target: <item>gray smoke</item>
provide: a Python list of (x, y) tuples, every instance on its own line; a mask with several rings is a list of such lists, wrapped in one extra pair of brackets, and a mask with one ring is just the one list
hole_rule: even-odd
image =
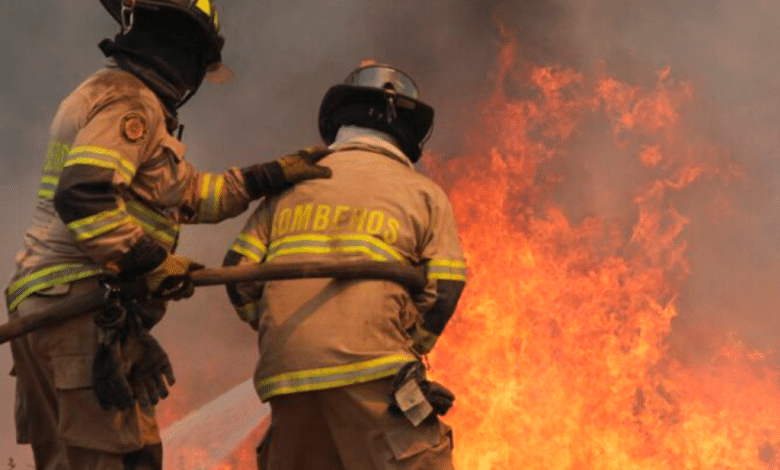
[[(702, 127), (730, 149), (748, 177), (728, 190), (735, 212), (718, 225), (696, 212), (703, 204), (690, 200), (693, 223), (686, 234), (691, 238), (693, 275), (681, 300), (680, 330), (698, 331), (702, 324), (735, 331), (754, 347), (776, 346), (780, 325), (780, 162), (777, 156), (780, 82), (775, 78), (780, 70), (780, 36), (774, 20), (780, 16), (780, 4), (772, 0), (627, 1), (623, 0), (431, 0), (425, 1), (299, 0), (272, 2), (223, 0), (222, 17), (227, 41), (225, 60), (237, 71), (234, 82), (223, 87), (205, 86), (183, 112), (188, 157), (199, 169), (212, 171), (259, 162), (318, 141), (316, 118), (320, 97), (329, 86), (341, 80), (361, 58), (371, 57), (395, 64), (415, 77), (425, 98), (437, 111), (436, 130), (428, 148), (448, 156), (457, 155), (476, 104), (490, 92), (500, 40), (499, 23), (520, 41), (524, 61), (571, 66), (586, 72), (602, 67), (628, 82), (644, 83), (653, 71), (670, 64), (674, 75), (693, 81), (708, 112)], [(0, 218), (3, 222), (0, 269), (9, 275), (33, 206), (50, 121), (60, 100), (103, 62), (95, 43), (114, 33), (114, 25), (97, 2), (32, 2), (13, 0), (5, 3), (0, 34), (0, 182)], [(179, 381), (167, 406), (187, 410), (196, 408), (249, 376), (256, 356), (253, 334), (235, 318), (219, 288), (212, 288), (173, 308), (159, 329), (163, 342), (170, 345)], [(243, 221), (238, 220), (211, 227), (188, 228), (184, 234), (181, 252), (215, 266)], [(12, 378), (1, 381), (0, 466), (10, 457), (23, 464), (29, 460), (27, 449), (14, 446)], [(570, 190), (587, 196), (599, 180), (619, 193), (632, 191), (618, 166), (605, 178), (585, 177)], [(570, 209), (578, 217), (600, 208), (588, 203)], [(0, 370), (10, 370), (9, 347), (0, 352)], [(612, 208), (615, 217), (624, 216), (620, 208)]]

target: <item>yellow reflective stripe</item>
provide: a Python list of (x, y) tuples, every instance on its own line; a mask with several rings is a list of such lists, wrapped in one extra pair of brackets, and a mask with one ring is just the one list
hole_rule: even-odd
[[(321, 253), (344, 252), (359, 252), (367, 254), (374, 259), (382, 261), (392, 258), (398, 261), (405, 260), (393, 247), (370, 235), (356, 234), (336, 235), (304, 234), (285, 237), (275, 241), (269, 246), (269, 258), (294, 253)], [(280, 248), (284, 245), (295, 245), (290, 247)]]
[(238, 253), (256, 263), (261, 262), (262, 256), (258, 254), (254, 251), (236, 243), (231, 246), (230, 250)]
[(205, 13), (207, 16), (211, 17), (211, 13), (212, 9), (210, 0), (198, 0), (195, 6)]
[(464, 261), (457, 260), (439, 259), (434, 259), (427, 264), (432, 267), (441, 267), (462, 268), (466, 268), (466, 265)]
[(396, 354), (361, 362), (339, 366), (327, 367), (300, 371), (288, 372), (263, 379), (256, 382), (256, 388), (263, 400), (279, 394), (293, 393), (339, 387), (352, 384), (365, 382), (379, 378), (394, 375), (404, 364), (416, 361), (414, 357), (404, 354)]
[(218, 218), (221, 198), (225, 182), (224, 176), (207, 174), (204, 178), (201, 194), (201, 200), (200, 213), (202, 221), (214, 221)]
[(429, 272), (427, 277), (430, 279), (451, 280), (456, 281), (466, 281), (467, 279), (465, 274), (443, 273), (433, 273)]
[(139, 225), (151, 236), (162, 243), (168, 248), (172, 248), (176, 242), (180, 229), (179, 225), (172, 220), (148, 208), (142, 204), (134, 201), (127, 202), (127, 210), (133, 217), (135, 222)]
[(274, 252), (267, 257), (267, 261), (270, 261), (280, 256), (296, 254), (322, 254), (345, 253), (361, 253), (366, 255), (375, 261), (389, 261), (387, 258), (374, 252), (370, 248), (362, 246), (344, 246), (340, 247), (301, 247), (285, 249), (281, 249)]
[(200, 204), (200, 208), (199, 212), (202, 219), (206, 219), (209, 209), (209, 196), (211, 192), (211, 188), (212, 174), (205, 174), (203, 177), (201, 184), (202, 184), (200, 196), (201, 199)]
[(38, 193), (38, 197), (41, 198), (46, 199), (53, 198), (55, 190), (45, 189), (40, 189)]
[(148, 222), (138, 217), (133, 217), (132, 220), (143, 228), (145, 232), (157, 240), (163, 243), (166, 247), (170, 248), (176, 240), (176, 237), (170, 234), (160, 230), (156, 227)]
[(434, 259), (428, 262), (428, 270), (427, 277), (430, 279), (435, 279), (461, 281), (466, 281), (466, 264), (461, 260), (438, 259)]
[(76, 234), (76, 239), (81, 241), (90, 239), (105, 233), (117, 227), (127, 223), (132, 223), (132, 217), (124, 210), (124, 206), (116, 209), (99, 213), (67, 224), (67, 228)]
[[(80, 264), (64, 264), (42, 269), (20, 279), (12, 284), (7, 291), (7, 302), (9, 311), (14, 309), (25, 299), (30, 295), (36, 292), (56, 285), (63, 284), (104, 273), (104, 270)], [(67, 273), (59, 274), (63, 271)]]
[(67, 269), (82, 266), (82, 264), (74, 263), (72, 264), (67, 264), (57, 265), (39, 270), (12, 283), (7, 289), (9, 293), (12, 293), (19, 289), (22, 285), (38, 279), (47, 275)]
[(74, 147), (69, 153), (67, 161), (64, 166), (67, 167), (78, 164), (90, 165), (115, 170), (127, 181), (131, 181), (136, 172), (136, 167), (130, 162), (124, 159), (119, 152), (101, 147), (89, 146)]
[(265, 253), (266, 247), (264, 243), (258, 238), (254, 236), (247, 234), (242, 233), (238, 237), (238, 239), (251, 245), (256, 248), (261, 252)]
[(207, 209), (207, 216), (208, 220), (216, 220), (219, 214), (220, 203), (225, 182), (225, 179), (223, 175), (218, 175), (214, 177), (213, 190), (211, 191)]
[(41, 182), (50, 184), (57, 185), (59, 181), (59, 176), (44, 176), (41, 178)]

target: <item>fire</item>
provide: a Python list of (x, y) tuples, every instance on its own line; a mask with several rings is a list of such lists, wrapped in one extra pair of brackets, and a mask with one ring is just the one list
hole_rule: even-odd
[[(510, 40), (501, 53), (495, 94), (483, 106), (479, 124), (470, 135), (468, 155), (429, 164), (428, 172), (450, 189), (471, 276), (458, 311), (431, 358), (433, 376), (453, 389), (459, 399), (446, 419), (455, 429), (456, 466), (459, 470), (712, 469), (780, 469), (780, 416), (780, 373), (769, 365), (766, 355), (752, 350), (730, 337), (708, 363), (692, 365), (672, 356), (668, 342), (673, 318), (678, 314), (677, 294), (690, 273), (685, 230), (691, 220), (675, 206), (676, 198), (694, 190), (725, 185), (742, 176), (727, 152), (699, 137), (690, 115), (696, 94), (693, 85), (674, 79), (670, 68), (659, 71), (652, 86), (631, 85), (607, 76), (592, 79), (570, 69), (518, 66), (515, 44)], [(630, 224), (594, 215), (574, 221), (555, 194), (579, 175), (565, 176), (567, 165), (575, 157), (599, 160), (593, 148), (618, 156), (637, 182), (621, 204), (629, 208)], [(509, 82), (523, 90), (520, 98), (510, 98), (504, 88)], [(603, 147), (578, 145), (587, 139), (607, 142)], [(726, 205), (715, 195), (715, 204)]]

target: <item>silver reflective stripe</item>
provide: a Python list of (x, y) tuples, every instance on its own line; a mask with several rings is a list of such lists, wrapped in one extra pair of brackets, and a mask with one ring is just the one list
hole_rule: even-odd
[(256, 388), (260, 397), (264, 401), (276, 395), (326, 389), (346, 386), (370, 381), (389, 376), (395, 375), (402, 366), (416, 360), (413, 356), (404, 354), (397, 354), (352, 364), (284, 373), (266, 378), (256, 382)]
[(53, 198), (55, 192), (59, 181), (59, 174), (54, 174), (46, 172), (45, 171), (41, 179), (41, 183), (39, 187), (38, 196), (39, 198), (48, 200)]
[(427, 275), (429, 279), (438, 279), (447, 280), (466, 281), (466, 263), (460, 260), (435, 259), (428, 262)]
[(123, 206), (115, 209), (98, 213), (94, 215), (68, 223), (66, 227), (75, 234), (77, 240), (83, 241), (97, 237), (121, 225), (132, 222), (130, 215), (125, 211)]
[(131, 182), (136, 172), (136, 168), (134, 164), (123, 158), (119, 152), (115, 150), (94, 146), (79, 146), (71, 149), (64, 166), (83, 165), (95, 166), (108, 169), (113, 170), (127, 183)]
[(266, 249), (260, 240), (256, 238), (245, 234), (241, 234), (231, 247), (230, 249), (244, 256), (254, 262), (260, 262), (265, 255)]
[(222, 175), (205, 174), (202, 180), (200, 210), (199, 217), (202, 222), (214, 222), (218, 220), (220, 210), (220, 204), (225, 181), (225, 177)]
[(140, 203), (135, 201), (128, 201), (126, 205), (127, 212), (132, 215), (136, 223), (142, 227), (146, 233), (162, 244), (166, 249), (171, 250), (176, 246), (180, 230), (180, 226), (175, 221), (152, 210)]
[(372, 236), (359, 234), (330, 236), (315, 234), (299, 235), (282, 238), (271, 244), (267, 258), (267, 262), (279, 256), (298, 254), (321, 254), (344, 253), (362, 253), (377, 261), (389, 261), (394, 260), (403, 261), (403, 257), (389, 245)]
[(41, 290), (57, 285), (64, 284), (85, 278), (102, 274), (107, 272), (100, 268), (76, 263), (51, 266), (38, 270), (16, 281), (7, 288), (6, 295), (6, 300), (9, 311), (14, 309), (26, 298), (30, 295)]

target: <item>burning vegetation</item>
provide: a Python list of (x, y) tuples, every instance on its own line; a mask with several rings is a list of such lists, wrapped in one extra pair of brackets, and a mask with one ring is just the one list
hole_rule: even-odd
[[(501, 54), (495, 92), (481, 108), (465, 155), (429, 162), (427, 171), (449, 188), (469, 266), (469, 283), (460, 306), (431, 359), (433, 376), (454, 389), (458, 399), (447, 419), (455, 429), (456, 467), (461, 470), (566, 470), (609, 469), (678, 470), (780, 469), (779, 375), (764, 353), (752, 351), (733, 336), (713, 346), (714, 357), (693, 365), (674, 357), (669, 344), (672, 321), (678, 314), (678, 295), (690, 273), (686, 230), (691, 218), (676, 208), (677, 199), (694, 190), (707, 195), (695, 210), (715, 212), (724, 203), (717, 190), (743, 177), (727, 152), (706, 140), (687, 119), (695, 102), (695, 87), (674, 78), (669, 69), (660, 70), (650, 86), (633, 85), (605, 75), (592, 78), (566, 68), (525, 66), (517, 59), (517, 45), (509, 39)], [(615, 221), (595, 214), (574, 221), (558, 198), (561, 187), (583, 175), (566, 173), (570, 160), (604, 160), (581, 142), (603, 140), (598, 152), (610, 152), (635, 168), (633, 192), (622, 195), (630, 217)]]

